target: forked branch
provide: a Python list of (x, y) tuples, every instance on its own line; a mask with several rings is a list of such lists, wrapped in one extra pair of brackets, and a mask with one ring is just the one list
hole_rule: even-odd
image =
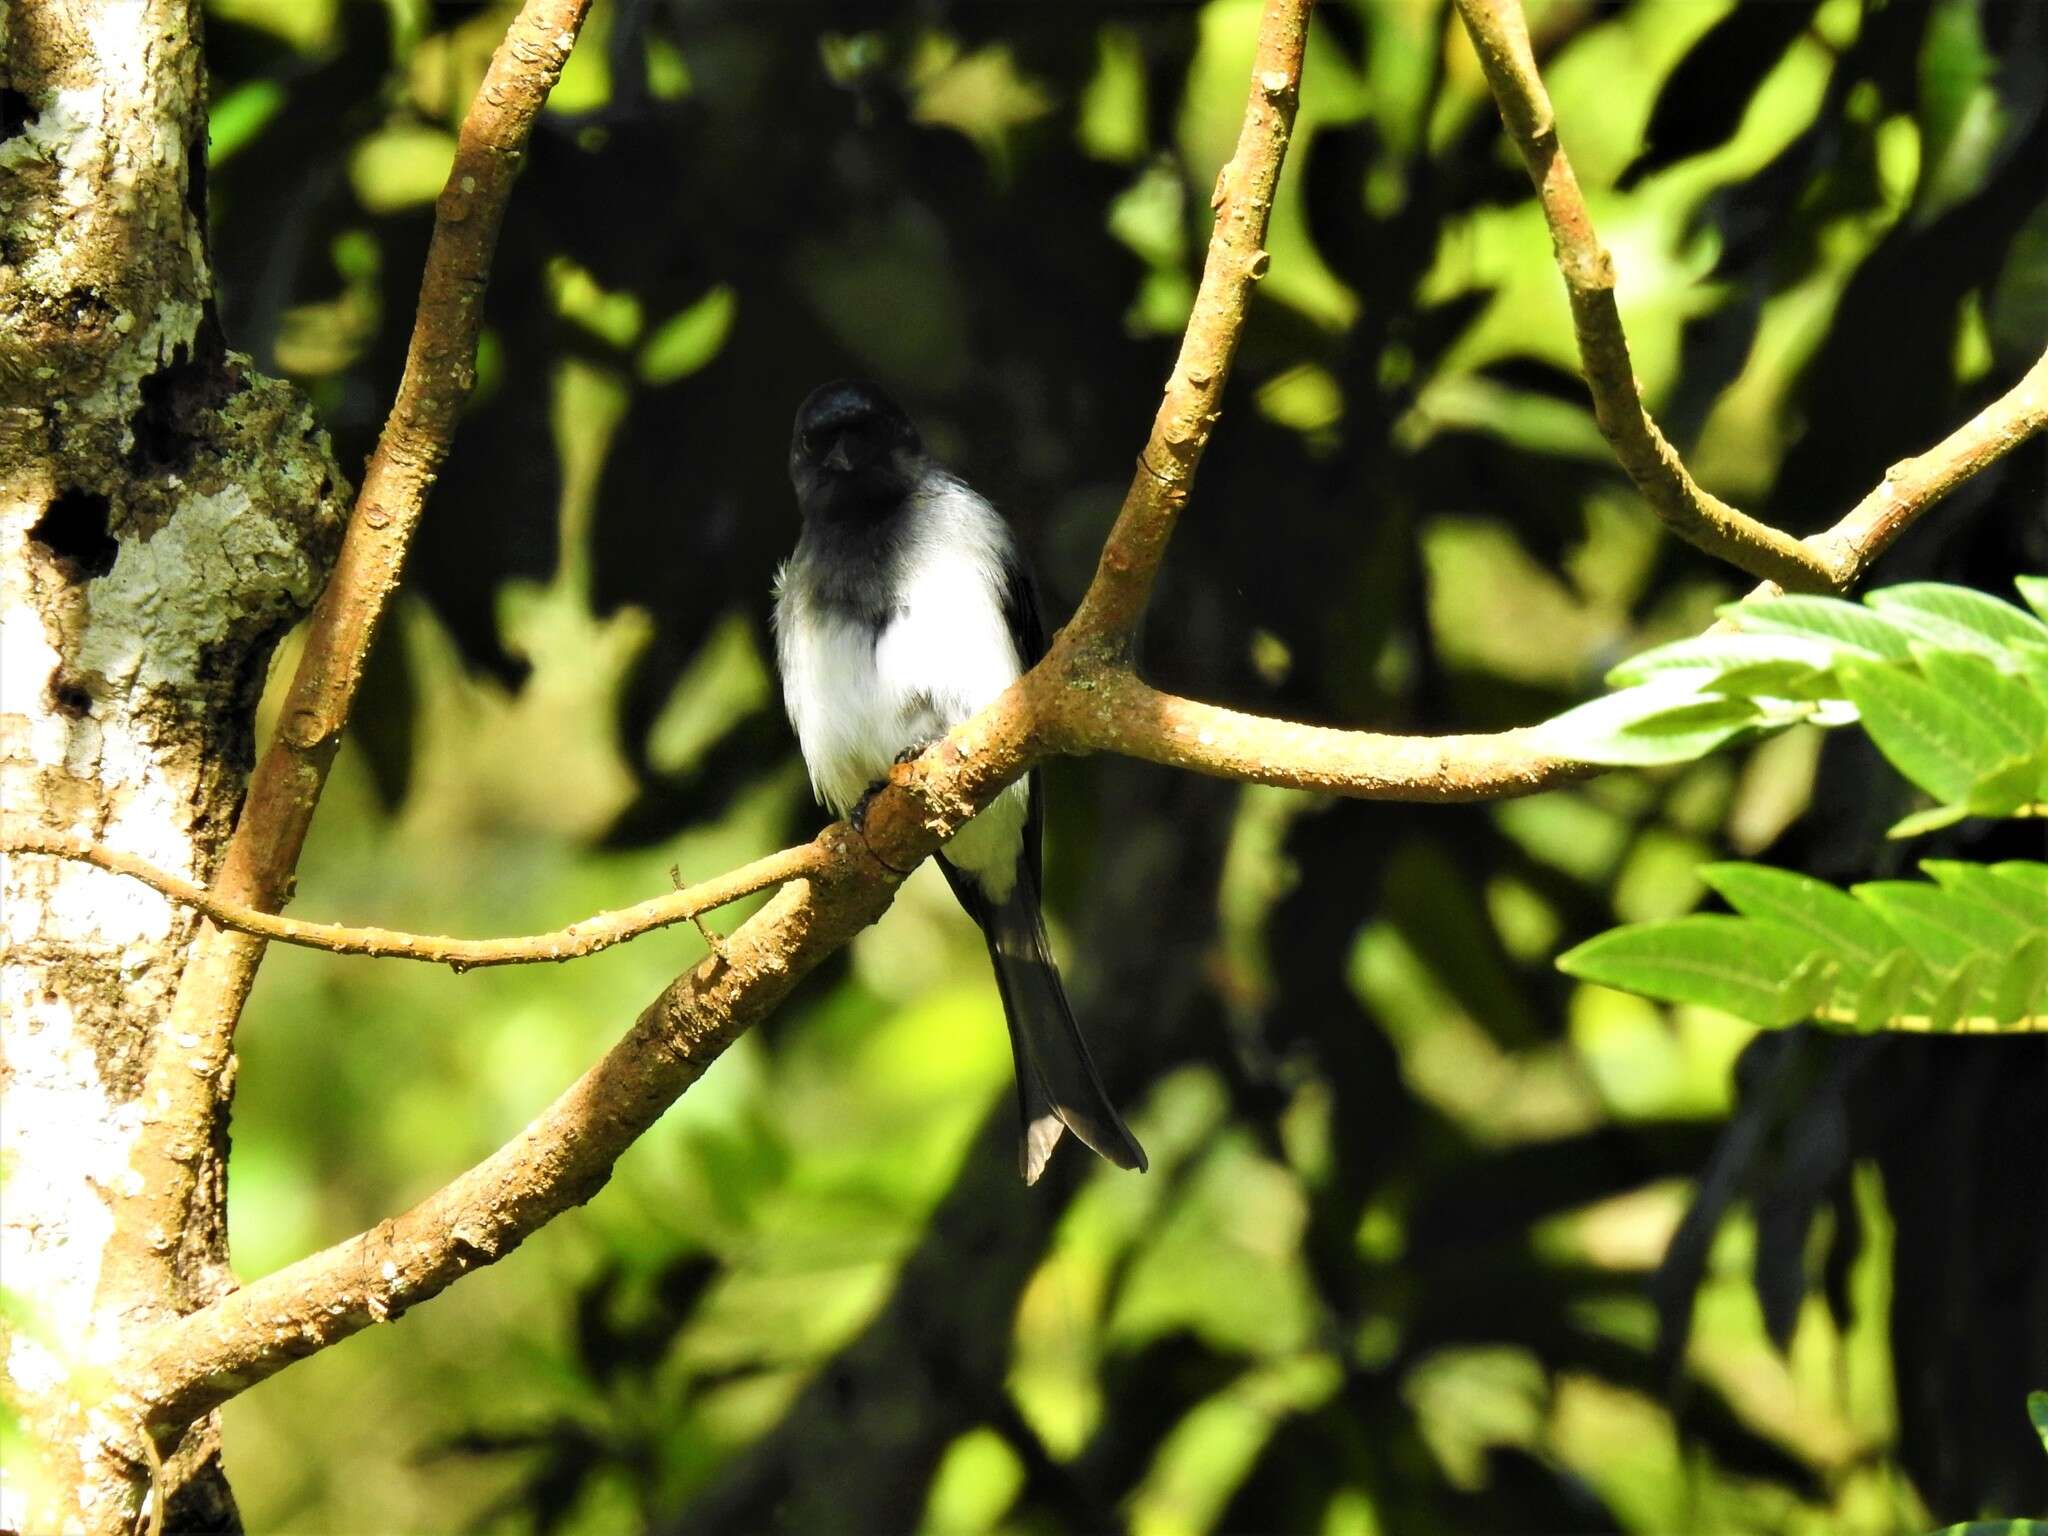
[[(303, 1357), (433, 1296), (467, 1272), (500, 1258), (553, 1216), (593, 1196), (619, 1156), (747, 1028), (778, 1005), (801, 976), (882, 913), (906, 871), (1037, 761), (1057, 752), (1109, 751), (1228, 777), (1370, 798), (1451, 801), (1522, 794), (1601, 770), (1538, 750), (1530, 731), (1436, 738), (1385, 736), (1264, 719), (1154, 691), (1131, 672), (1125, 652), (1208, 440), (1263, 256), (1267, 216), (1291, 128), (1310, 0), (1267, 0), (1242, 134), (1218, 185), (1219, 216), (1188, 331), (1141, 463), (1081, 608), (1038, 667), (916, 761), (900, 765), (870, 804), (860, 832), (836, 823), (772, 877), (788, 882), (709, 959), (667, 987), (612, 1050), (514, 1140), (406, 1213), (162, 1327), (119, 1375), (119, 1406), (162, 1432)], [(1841, 564), (1724, 508), (1737, 523), (1687, 499), (1690, 481), (1641, 408), (1613, 312), (1611, 279), (1587, 223), (1576, 253), (1592, 335), (1618, 347), (1594, 392), (1629, 404), (1620, 431), (1653, 449), (1651, 471), (1695, 541), (1755, 573), (1826, 586), (1836, 569), (1859, 571), (1896, 531), (1896, 520), (1854, 516), (1835, 530)], [(1909, 471), (1913, 494), (1932, 497), (2040, 425), (2037, 393), (1960, 431)], [(1520, 17), (1511, 0), (1458, 0), (1468, 22)], [(1568, 215), (1578, 193), (1563, 165), (1564, 195), (1545, 202)], [(1554, 141), (1546, 104), (1522, 126)]]
[[(223, 904), (275, 912), (285, 901), (304, 839), (431, 484), (448, 452), (459, 411), (472, 389), (484, 291), (506, 205), (535, 120), (566, 62), (591, 0), (526, 0), (492, 59), (461, 126), (453, 165), (439, 200), (401, 385), (363, 479), (335, 566), (316, 604), (277, 729), (253, 773), (243, 810), (211, 888)], [(210, 1140), (235, 1029), (264, 952), (261, 937), (209, 926), (195, 940), (159, 1040), (193, 1043), (154, 1051), (138, 1101), (144, 1114), (130, 1154), (130, 1175), (114, 1198), (108, 1272), (143, 1294), (171, 1286), (170, 1260), (177, 1250), (161, 1234), (183, 1231), (198, 1167), (188, 1150)]]

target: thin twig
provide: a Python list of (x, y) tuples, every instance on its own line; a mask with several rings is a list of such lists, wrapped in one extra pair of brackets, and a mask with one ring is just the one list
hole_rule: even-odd
[(1963, 483), (2048, 427), (2048, 350), (2013, 387), (1927, 451), (1892, 465), (1877, 486), (1834, 526), (1804, 541), (1826, 565), (1837, 587), (1851, 587), (1915, 520)]
[[(157, 1328), (123, 1376), (126, 1392), (151, 1425), (181, 1424), (301, 1358), (436, 1294), (474, 1267), (495, 1262), (543, 1224), (601, 1189), (615, 1160), (709, 1065), (730, 1041), (775, 1007), (799, 977), (877, 918), (892, 898), (901, 876), (1044, 752), (1026, 689), (1017, 685), (917, 762), (901, 765), (871, 802), (861, 834), (840, 823), (821, 833), (819, 877), (791, 881), (724, 942), (724, 962), (681, 975), (640, 1017), (624, 1039), (514, 1140), (403, 1215)], [(1180, 489), (1120, 517), (1122, 569), (1105, 557), (1106, 591), (1093, 601), (1099, 635), (1136, 619), (1164, 541), (1206, 439), (1223, 373), (1234, 353), (1252, 274), (1245, 251), (1259, 249), (1297, 87), (1310, 0), (1268, 0), (1237, 162), (1224, 175), (1227, 215), (1207, 261), (1244, 269), (1227, 282), (1206, 271), (1188, 331), (1206, 336), (1215, 373), (1200, 381), (1177, 374), (1167, 393), (1200, 405), (1160, 438)], [(1055, 665), (1050, 658), (1031, 674), (1042, 681)]]
[(1615, 298), (1615, 277), (1611, 259), (1600, 243), (1576, 177), (1559, 140), (1553, 108), (1535, 64), (1520, 0), (1456, 0), (1457, 10), (1471, 38), (1509, 134), (1520, 151), (1551, 233), (1556, 261), (1566, 287), (1582, 362), (1598, 425), (1627, 473), (1660, 519), (1678, 537), (1752, 575), (1793, 590), (1826, 590), (1836, 583), (1828, 564), (1799, 540), (1732, 507), (1697, 485), (1641, 400)]
[(122, 1396), (155, 1427), (179, 1425), (292, 1363), (437, 1294), (472, 1269), (497, 1261), (550, 1219), (597, 1193), (618, 1156), (745, 1030), (774, 1009), (802, 975), (880, 916), (907, 870), (1035, 763), (1054, 751), (1111, 750), (1218, 774), (1382, 798), (1456, 800), (1522, 793), (1600, 770), (1530, 750), (1525, 732), (1431, 739), (1376, 736), (1265, 720), (1156, 692), (1130, 674), (1119, 645), (1137, 618), (1191, 478), (1245, 311), (1245, 252), (1263, 245), (1265, 208), (1276, 173), (1297, 74), (1264, 68), (1270, 58), (1298, 60), (1308, 0), (1270, 0), (1261, 25), (1259, 61), (1238, 154), (1272, 158), (1252, 180), (1266, 192), (1246, 205), (1237, 234), (1212, 241), (1208, 260), (1241, 276), (1212, 282), (1207, 270), (1188, 332), (1210, 334), (1219, 372), (1198, 382), (1177, 368), (1167, 396), (1206, 402), (1192, 419), (1162, 407), (1171, 469), (1154, 476), (1162, 491), (1132, 489), (1082, 611), (1047, 657), (1000, 697), (913, 762), (898, 765), (870, 803), (860, 832), (841, 822), (825, 829), (814, 846), (817, 862), (724, 940), (724, 964), (697, 966), (671, 984), (608, 1054), (513, 1140), (406, 1213), (158, 1328), (120, 1373)]
[[(71, 834), (20, 826), (11, 821), (0, 829), (0, 852), (41, 854), (73, 860), (140, 881), (171, 900), (196, 909), (222, 927), (260, 938), (339, 954), (443, 963), (457, 970), (574, 960), (688, 920), (701, 924), (703, 914), (783, 882), (820, 872), (821, 856), (815, 843), (784, 849), (707, 880), (615, 912), (602, 913), (549, 932), (515, 937), (471, 939), (296, 920), (227, 901), (215, 893), (132, 855)], [(706, 937), (715, 951), (722, 944)]]
[[(279, 724), (250, 781), (247, 799), (211, 888), (229, 906), (275, 911), (282, 906), (381, 618), (397, 583), (409, 543), (472, 386), (483, 295), (505, 208), (535, 119), (565, 64), (591, 0), (526, 0), (492, 59), (460, 128), (453, 165), (439, 200), (401, 385), (365, 474), (337, 561), (314, 609)], [(263, 953), (263, 940), (246, 933), (207, 927), (196, 937), (158, 1041), (193, 1042), (154, 1050), (137, 1101), (143, 1115), (130, 1152), (130, 1178), (117, 1183), (105, 1275), (158, 1304), (175, 1293), (178, 1246), (161, 1235), (181, 1232), (202, 1165), (191, 1149), (210, 1145), (227, 1088), (233, 1035)]]

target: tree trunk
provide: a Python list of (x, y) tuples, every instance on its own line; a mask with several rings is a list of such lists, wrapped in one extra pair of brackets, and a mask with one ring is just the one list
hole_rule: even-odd
[[(305, 400), (226, 349), (214, 318), (205, 226), (206, 111), (198, 0), (0, 0), (0, 217), (0, 805), (8, 816), (83, 835), (201, 880), (210, 878), (235, 816), (251, 754), (254, 709), (272, 646), (315, 596), (341, 529), (346, 489)], [(198, 1175), (182, 1220), (144, 1234), (157, 1265), (110, 1262), (142, 1108), (137, 1093), (156, 1052), (180, 1049), (161, 1033), (195, 922), (144, 886), (52, 858), (13, 856), (0, 874), (5, 939), (0, 1269), (13, 1302), (0, 1377), (41, 1464), (7, 1467), (0, 1488), (0, 1528), (129, 1531), (152, 1481), (138, 1434), (99, 1394), (106, 1370), (152, 1325), (231, 1288), (224, 1229), (226, 1126), (233, 1070), (214, 1074), (212, 1136), (178, 1151)], [(176, 1530), (232, 1530), (238, 1524), (209, 1419), (168, 1450), (158, 1488)]]

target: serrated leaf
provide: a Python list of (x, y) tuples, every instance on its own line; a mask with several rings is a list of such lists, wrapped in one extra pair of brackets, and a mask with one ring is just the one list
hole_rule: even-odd
[(1962, 1018), (1969, 1014), (1981, 991), (1983, 978), (1995, 961), (1991, 955), (1979, 953), (1967, 957), (1944, 978), (1938, 978), (1928, 1012), (1928, 1028), (1934, 1032), (1952, 1032)]
[(1920, 835), (1952, 825), (1966, 819), (1971, 813), (1968, 805), (1942, 805), (1915, 812), (1899, 819), (1885, 832), (1888, 839), (1898, 840)]
[(1773, 923), (1718, 915), (1694, 915), (1669, 921), (1631, 925), (1596, 936), (1562, 955), (1556, 964), (1572, 976), (1667, 1001), (1704, 1004), (1762, 1025), (1785, 1025), (1806, 1017), (1810, 1009), (1794, 991), (1795, 978), (1820, 949), (1806, 934)]
[(1993, 596), (1966, 587), (1936, 583), (1906, 583), (1872, 591), (1865, 599), (1867, 605), (1893, 621), (1928, 636), (1935, 644), (1992, 654), (2015, 642), (2048, 642), (2048, 626), (2017, 606)]
[(1915, 953), (1901, 948), (1888, 956), (1868, 975), (1857, 995), (1854, 1007), (1854, 1021), (1858, 1030), (1873, 1031), (1883, 1029), (1909, 1011), (1910, 1006), (1925, 995), (1927, 972)]
[(2032, 575), (2015, 577), (2014, 585), (2036, 616), (2048, 623), (2048, 577)]
[(1914, 633), (1865, 607), (1834, 598), (1792, 594), (1721, 606), (1717, 613), (1737, 626), (1738, 632), (1810, 636), (1831, 643), (1837, 650), (1883, 660), (1907, 660)]
[(1760, 721), (1764, 713), (1749, 701), (1709, 698), (1655, 682), (1593, 700), (1544, 723), (1538, 730), (1539, 741), (1558, 754), (1615, 766), (1647, 766), (1696, 760)]
[(2029, 931), (2026, 927), (1998, 910), (1963, 895), (1922, 881), (1883, 881), (1857, 885), (1852, 894), (1878, 912), (1927, 961), (1938, 970), (1950, 970), (1978, 951), (2007, 952)]
[(1832, 664), (1836, 649), (1825, 641), (1793, 634), (1735, 632), (1698, 635), (1646, 651), (1615, 666), (1605, 677), (1610, 688), (1624, 688), (1655, 680), (1672, 680), (1683, 673), (1688, 685), (1697, 689), (1712, 679), (1737, 668), (1773, 662), (1823, 671)]
[(1916, 648), (1913, 656), (1929, 684), (1971, 712), (1985, 727), (2000, 736), (2009, 756), (2031, 757), (2048, 742), (2048, 703), (2040, 699), (2024, 683), (2002, 673), (1984, 656), (1962, 652)]
[(2048, 992), (2048, 931), (2034, 933), (2022, 942), (1988, 983), (1991, 1016), (2001, 1023), (2013, 1023), (2032, 1018), (2044, 1011), (2044, 992)]
[(1830, 954), (1862, 974), (1902, 947), (1904, 940), (1878, 913), (1834, 886), (1802, 874), (1765, 865), (1732, 862), (1706, 865), (1698, 871), (1707, 884), (1744, 916), (1771, 921), (1814, 938)]
[(1845, 691), (1860, 711), (1864, 729), (1887, 759), (1907, 778), (1945, 803), (1963, 802), (1980, 778), (2003, 766), (2009, 756), (1999, 735), (1928, 682), (1901, 670), (1860, 661), (1844, 661), (1838, 669)]

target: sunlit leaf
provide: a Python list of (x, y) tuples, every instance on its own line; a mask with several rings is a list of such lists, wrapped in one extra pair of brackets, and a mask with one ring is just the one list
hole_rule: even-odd
[(1708, 884), (1744, 916), (1771, 921), (1814, 937), (1832, 955), (1861, 969), (1873, 967), (1902, 946), (1901, 935), (1872, 909), (1836, 887), (1802, 874), (1759, 864), (1717, 862), (1699, 871)]
[[(2048, 928), (2048, 865), (2013, 862), (1992, 867), (1954, 860), (1924, 860), (1919, 866), (1945, 888), (1958, 890), (1977, 902), (1996, 908), (2023, 924)], [(2018, 872), (2029, 869), (2041, 878), (2039, 884)]]
[(1845, 661), (1839, 669), (1846, 692), (1858, 707), (1864, 727), (1883, 754), (1908, 779), (1943, 801), (1962, 802), (1983, 775), (2002, 766), (2008, 757), (2002, 739), (1961, 704), (1945, 696), (1931, 684), (1898, 670), (1856, 661)]
[(1649, 766), (1698, 759), (1760, 721), (1760, 710), (1749, 701), (1703, 697), (1659, 682), (1604, 696), (1556, 717), (1539, 727), (1542, 739), (1557, 752), (1589, 761), (1620, 766)]
[(2027, 926), (1997, 909), (1955, 891), (1918, 881), (1878, 881), (1855, 886), (1853, 895), (1883, 916), (1929, 963), (1944, 970), (1955, 966), (1979, 951), (2007, 952), (2028, 934)]
[(1803, 966), (1822, 951), (1809, 935), (1774, 923), (1712, 915), (1696, 915), (1674, 920), (1623, 927), (1590, 939), (1559, 957), (1558, 966), (1572, 976), (1669, 1001), (1711, 1006), (1760, 1024), (1783, 1026), (1809, 1014), (1811, 1003), (1796, 984)]
[(2033, 933), (2019, 945), (1991, 980), (1989, 987), (1991, 1017), (2002, 1023), (2033, 1018), (2048, 1005), (2048, 931), (2044, 930)]
[(1826, 641), (1792, 633), (1741, 631), (1700, 635), (1648, 650), (1614, 667), (1605, 678), (1610, 687), (1620, 688), (1653, 681), (1671, 681), (1670, 674), (1686, 674), (1689, 682), (1703, 690), (1713, 678), (1765, 663), (1822, 672), (1834, 660), (1835, 646)]
[(1861, 1031), (1874, 1031), (1884, 1028), (1906, 1013), (1913, 1000), (1924, 993), (1927, 973), (1923, 964), (1911, 950), (1900, 949), (1892, 953), (1867, 976), (1858, 991), (1853, 1008), (1855, 1026)]
[(2024, 575), (2015, 578), (2014, 585), (2037, 617), (2048, 623), (2048, 576)]
[(1866, 599), (1867, 604), (1893, 622), (1916, 629), (1938, 644), (1959, 645), (1967, 649), (1996, 651), (2014, 642), (2048, 643), (2048, 626), (2013, 604), (1970, 588), (1944, 583), (1906, 583), (1873, 590)]
[(1968, 818), (1971, 812), (1967, 804), (1933, 806), (1904, 816), (1887, 829), (1886, 835), (1888, 839), (1901, 840), (1923, 835), (1958, 823)]
[(1718, 613), (1735, 624), (1739, 632), (1812, 636), (1873, 658), (1904, 661), (1909, 655), (1913, 632), (1861, 606), (1838, 599), (1794, 594), (1722, 606)]
[(1979, 997), (1984, 977), (1995, 962), (1992, 956), (1979, 953), (1967, 957), (1936, 985), (1928, 1014), (1928, 1028), (1934, 1032), (1949, 1032), (1971, 1012)]

